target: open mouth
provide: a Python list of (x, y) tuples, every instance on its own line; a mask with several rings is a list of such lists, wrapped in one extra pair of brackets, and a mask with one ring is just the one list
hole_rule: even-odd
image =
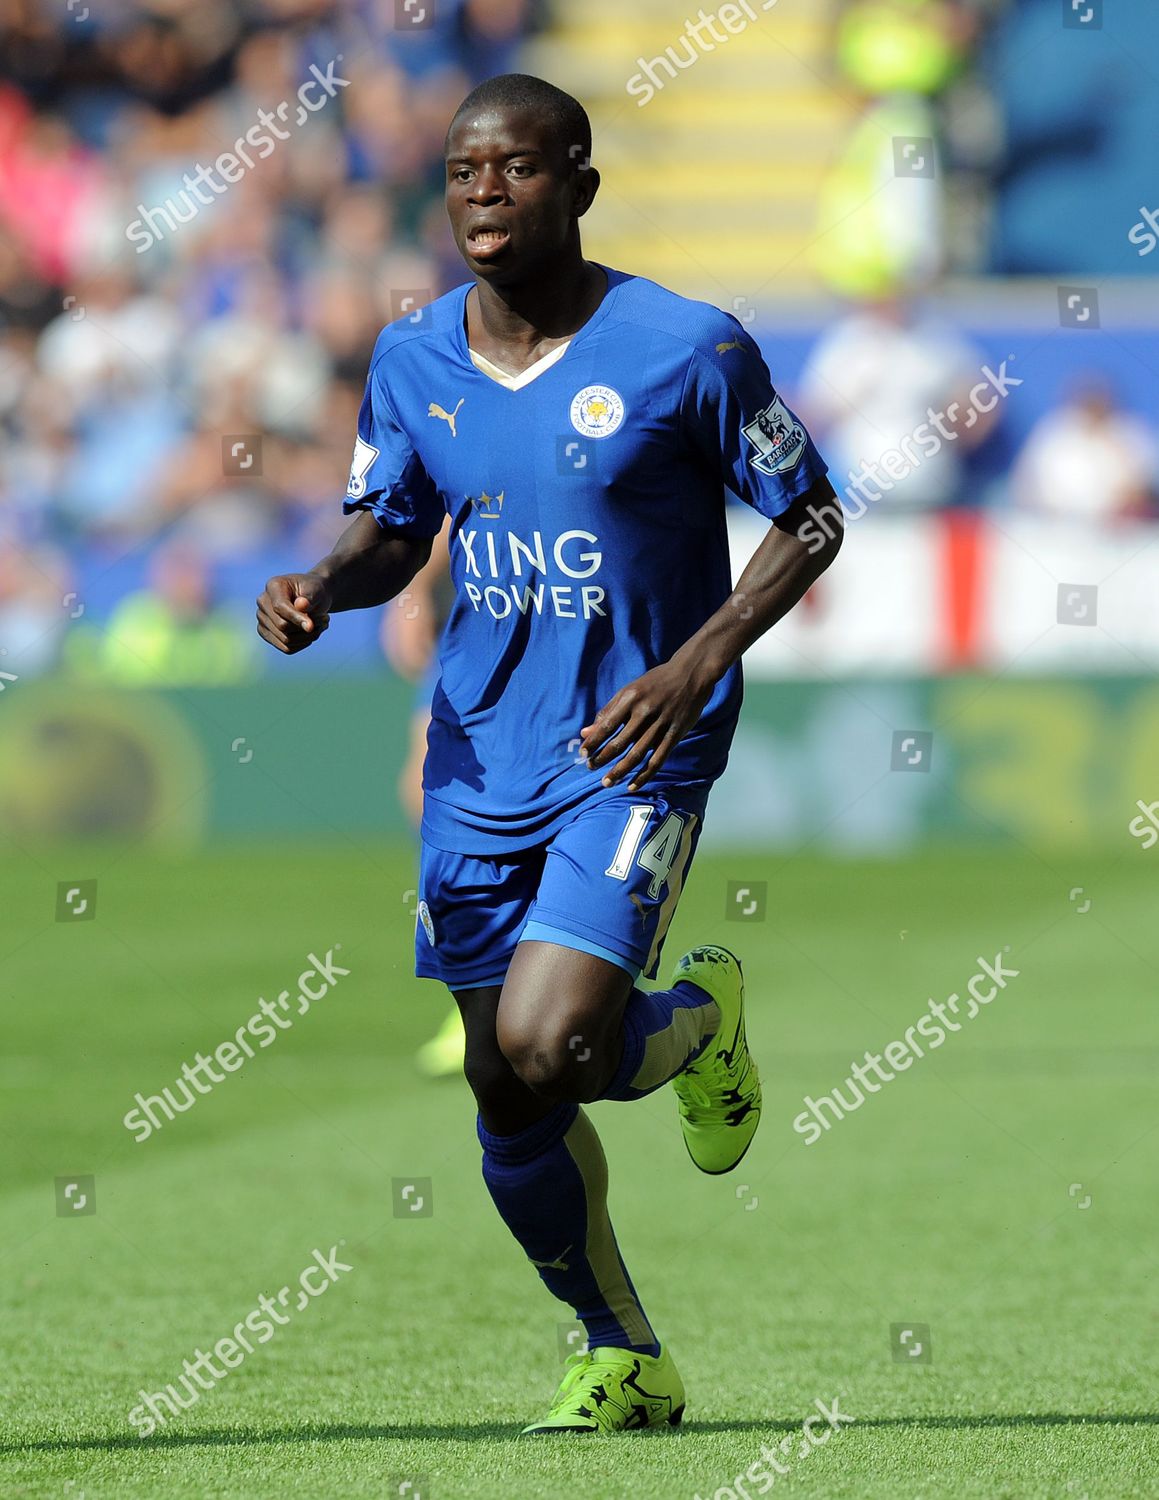
[(473, 258), (482, 260), (491, 258), (500, 252), (509, 243), (510, 237), (508, 230), (492, 226), (475, 228), (468, 233), (467, 246)]

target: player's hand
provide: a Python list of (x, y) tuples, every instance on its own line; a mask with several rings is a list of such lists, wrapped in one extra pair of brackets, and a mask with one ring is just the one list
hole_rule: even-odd
[(295, 654), (311, 644), (328, 628), (332, 600), (329, 585), (317, 574), (307, 573), (296, 575), (279, 575), (270, 579), (257, 601), (257, 631), (262, 638), (285, 654)]
[(637, 790), (659, 770), (676, 744), (695, 726), (715, 684), (674, 658), (644, 674), (620, 690), (597, 714), (591, 724), (581, 729), (581, 754), (591, 769), (601, 769), (616, 761), (602, 778), (605, 785), (617, 785), (630, 776), (628, 790)]

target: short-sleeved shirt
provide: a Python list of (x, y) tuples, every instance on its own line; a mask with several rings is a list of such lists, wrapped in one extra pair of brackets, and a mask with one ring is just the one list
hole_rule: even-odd
[[(726, 486), (771, 521), (827, 471), (809, 436), (774, 388), (763, 357), (739, 321), (713, 307), (680, 297), (645, 279), (608, 270), (606, 296), (560, 357), (514, 390), (483, 373), (472, 361), (465, 328), (465, 285), (383, 330), (376, 344), (363, 400), (345, 510), (369, 510), (383, 527), (432, 538), (450, 513), (450, 570), (456, 597), (441, 637), (424, 776), (423, 837), (437, 849), (480, 855), (514, 851), (547, 841), (579, 806), (610, 792), (578, 757), (580, 729), (623, 687), (672, 656), (722, 606), (732, 590), (724, 507)], [(673, 750), (656, 780), (711, 784), (724, 770), (743, 695), (739, 662), (721, 676), (694, 727)]]

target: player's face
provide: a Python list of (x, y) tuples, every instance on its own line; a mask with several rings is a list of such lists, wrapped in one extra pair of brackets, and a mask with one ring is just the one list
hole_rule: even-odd
[(578, 172), (550, 125), (537, 119), (534, 112), (488, 107), (476, 114), (468, 113), (455, 122), (448, 140), (446, 202), (455, 242), (469, 269), (481, 279), (499, 284), (523, 280), (533, 269), (550, 261), (567, 249), (577, 219), (588, 207), (599, 179), (594, 172)]

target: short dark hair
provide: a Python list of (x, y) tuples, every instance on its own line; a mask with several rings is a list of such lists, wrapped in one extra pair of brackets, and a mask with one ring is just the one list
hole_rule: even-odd
[(586, 110), (575, 98), (547, 81), (532, 75), (512, 73), (495, 76), (484, 81), (468, 94), (457, 110), (447, 134), (464, 113), (486, 107), (514, 108), (534, 111), (551, 125), (559, 144), (567, 153), (569, 161), (578, 169), (590, 168), (592, 145), (592, 129)]

